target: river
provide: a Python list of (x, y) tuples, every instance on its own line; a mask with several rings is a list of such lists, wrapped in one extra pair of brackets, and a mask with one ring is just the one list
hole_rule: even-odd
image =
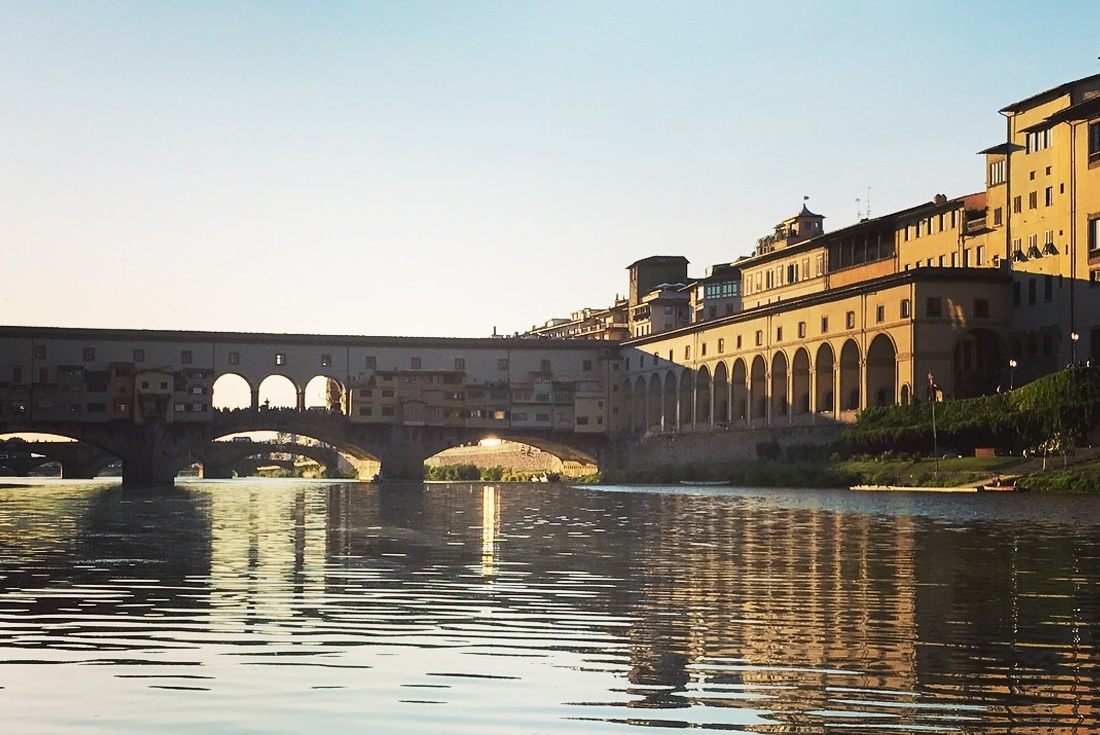
[(553, 484), (439, 484), (379, 486), (350, 482), (287, 480), (180, 481), (174, 488), (123, 488), (110, 482), (0, 479), (0, 708), (3, 733), (477, 733), (612, 733), (689, 728), (738, 733), (1090, 733), (1100, 721), (1100, 499), (1019, 495), (888, 494), (739, 488), (581, 487)]

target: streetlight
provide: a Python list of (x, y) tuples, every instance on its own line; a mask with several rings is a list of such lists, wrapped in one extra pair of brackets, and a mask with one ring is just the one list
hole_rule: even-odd
[(1015, 359), (1010, 359), (1008, 363), (1010, 370), (1010, 381), (1009, 390), (1011, 391), (1014, 386), (1014, 372), (1018, 364)]
[(1072, 331), (1070, 336), (1071, 342), (1071, 365), (1077, 366), (1077, 343), (1080, 337), (1080, 335), (1076, 331)]

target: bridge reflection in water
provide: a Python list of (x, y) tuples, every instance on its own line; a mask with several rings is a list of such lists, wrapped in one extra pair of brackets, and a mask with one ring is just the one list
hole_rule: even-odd
[[(270, 733), (345, 726), (368, 713), (379, 732), (409, 731), (435, 721), (429, 702), (446, 703), (448, 722), (467, 732), (592, 731), (612, 723), (766, 732), (864, 732), (870, 723), (896, 731), (1086, 733), (1098, 714), (1097, 623), (1100, 618), (1097, 503), (1053, 498), (887, 498), (828, 492), (577, 489), (555, 485), (432, 485), (397, 488), (295, 481), (239, 481), (232, 484), (196, 483), (138, 493), (66, 483), (0, 491), (4, 632), (0, 633), (0, 701), (15, 732), (51, 730), (57, 716), (35, 704), (48, 699), (59, 675), (69, 683), (68, 716), (92, 719), (104, 701), (118, 702), (113, 721), (154, 730), (167, 705), (182, 729), (280, 710)], [(195, 687), (219, 694), (193, 709)]]

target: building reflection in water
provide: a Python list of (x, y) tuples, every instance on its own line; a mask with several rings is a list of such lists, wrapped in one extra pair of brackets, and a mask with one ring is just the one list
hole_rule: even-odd
[(496, 573), (496, 538), (499, 513), (499, 506), (496, 495), (496, 487), (492, 485), (485, 485), (482, 489), (482, 532), (481, 555), (481, 572), (484, 577), (493, 577)]
[(817, 495), (622, 493), (547, 485), (326, 485), (233, 482), (133, 493), (114, 487), (10, 497), (0, 513), (0, 559), (7, 604), (36, 617), (72, 617), (47, 635), (13, 632), (12, 640), (35, 646), (85, 644), (106, 615), (125, 623), (118, 636), (137, 648), (168, 633), (140, 631), (135, 622), (167, 620), (137, 611), (192, 618), (197, 640), (214, 641), (225, 650), (259, 636), (275, 656), (331, 651), (348, 657), (352, 647), (378, 645), (483, 653), (502, 669), (544, 657), (559, 669), (606, 676), (605, 702), (586, 703), (631, 723), (653, 709), (652, 721), (749, 726), (728, 712), (762, 712), (756, 732), (806, 732), (865, 727), (871, 718), (978, 733), (1084, 735), (1099, 717), (1100, 523), (1021, 519), (959, 518), (832, 508)]

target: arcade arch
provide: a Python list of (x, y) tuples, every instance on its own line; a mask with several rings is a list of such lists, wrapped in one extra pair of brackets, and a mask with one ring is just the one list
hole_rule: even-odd
[(212, 407), (217, 410), (233, 410), (248, 409), (253, 407), (252, 392), (252, 387), (246, 378), (236, 373), (225, 373), (218, 377), (212, 385)]
[(885, 334), (878, 334), (872, 341), (867, 351), (866, 366), (866, 389), (865, 396), (877, 406), (885, 406), (892, 405), (897, 402), (897, 370), (896, 349), (891, 339)]
[(839, 393), (840, 409), (844, 411), (860, 410), (861, 406), (860, 375), (860, 350), (854, 339), (848, 339), (842, 347), (840, 357), (840, 388)]
[(792, 363), (791, 373), (792, 399), (792, 411), (798, 415), (804, 415), (811, 412), (810, 380), (810, 369), (809, 354), (806, 348), (800, 347), (795, 353)]
[(778, 350), (773, 356), (770, 392), (771, 398), (772, 419), (788, 415), (788, 394), (787, 390), (788, 364), (787, 358), (784, 352)]
[(819, 412), (830, 413), (835, 412), (835, 360), (833, 347), (826, 341), (818, 348), (814, 366), (816, 388), (814, 400), (815, 409)]

